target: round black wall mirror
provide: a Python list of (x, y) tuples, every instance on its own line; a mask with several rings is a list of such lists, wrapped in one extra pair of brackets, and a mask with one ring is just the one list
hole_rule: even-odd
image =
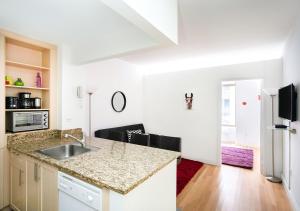
[(111, 104), (113, 109), (117, 112), (121, 112), (125, 109), (126, 105), (126, 98), (124, 93), (120, 91), (116, 91), (113, 95), (111, 99)]

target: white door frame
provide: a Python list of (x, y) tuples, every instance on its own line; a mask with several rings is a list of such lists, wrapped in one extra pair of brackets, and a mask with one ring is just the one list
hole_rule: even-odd
[[(264, 86), (264, 79), (260, 78), (253, 78), (249, 77), (251, 78), (233, 78), (223, 79), (219, 80), (218, 96), (218, 104), (217, 119), (218, 124), (217, 127), (217, 137), (218, 141), (217, 148), (217, 164), (220, 166), (222, 164), (221, 155), (221, 147), (222, 141), (221, 143), (222, 133), (222, 82), (231, 81), (253, 80), (261, 80), (261, 93)], [(260, 135), (260, 158), (261, 156), (260, 163), (260, 171), (264, 174), (265, 171), (264, 166), (264, 144), (262, 138), (261, 139), (262, 136)], [(261, 122), (260, 134), (263, 134), (262, 133), (262, 115), (260, 112), (260, 124)], [(262, 101), (260, 101), (261, 107), (262, 109)]]

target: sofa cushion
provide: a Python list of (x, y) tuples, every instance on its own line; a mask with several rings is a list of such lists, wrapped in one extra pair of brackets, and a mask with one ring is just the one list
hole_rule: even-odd
[(159, 146), (159, 144), (160, 136), (156, 134), (150, 134), (150, 146), (156, 148), (160, 147)]
[(177, 137), (163, 136), (162, 134), (159, 139), (158, 148), (164, 149), (168, 150), (181, 152), (181, 138)]
[(150, 146), (152, 147), (164, 149), (168, 150), (181, 152), (181, 138), (177, 137), (166, 136), (153, 134), (150, 134)]
[(126, 139), (126, 135), (128, 135), (122, 132), (116, 131), (110, 130), (112, 131), (109, 131), (107, 139), (119, 141), (122, 141)]
[[(141, 133), (145, 133), (145, 130), (143, 124), (133, 124), (135, 125), (130, 125), (126, 126), (111, 128), (103, 129), (95, 131), (95, 137), (108, 139), (120, 141), (128, 142), (127, 131), (128, 130), (137, 130), (139, 129), (143, 132)], [(112, 131), (114, 132), (111, 132)]]
[(136, 130), (128, 130), (126, 131), (127, 133), (128, 142), (131, 142), (131, 138), (133, 134), (142, 134), (142, 130), (140, 129)]
[(150, 139), (150, 135), (146, 134), (132, 134), (131, 138), (130, 143), (139, 145), (148, 146), (149, 146)]

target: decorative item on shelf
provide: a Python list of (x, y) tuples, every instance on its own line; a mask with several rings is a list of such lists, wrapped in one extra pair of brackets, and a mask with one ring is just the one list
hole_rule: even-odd
[(15, 86), (24, 86), (24, 83), (21, 78), (17, 78), (17, 79), (14, 83)]
[(7, 75), (6, 77), (5, 75), (5, 85), (13, 85), (13, 81), (12, 77)]
[(42, 86), (42, 80), (40, 72), (38, 72), (36, 76), (36, 87), (41, 88)]
[(188, 111), (189, 110), (193, 109), (192, 108), (193, 97), (193, 93), (192, 92), (189, 98), (186, 92), (185, 94), (185, 99)]
[(121, 112), (125, 109), (126, 105), (126, 98), (124, 93), (120, 91), (116, 91), (113, 95), (111, 99), (111, 103), (113, 110), (117, 112)]

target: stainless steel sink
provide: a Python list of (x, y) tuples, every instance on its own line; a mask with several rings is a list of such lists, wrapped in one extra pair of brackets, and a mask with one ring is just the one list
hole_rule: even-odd
[(74, 144), (67, 144), (69, 145), (64, 145), (46, 149), (36, 151), (38, 152), (45, 155), (58, 160), (62, 160), (65, 159), (91, 151), (91, 149), (84, 147), (79, 146)]

